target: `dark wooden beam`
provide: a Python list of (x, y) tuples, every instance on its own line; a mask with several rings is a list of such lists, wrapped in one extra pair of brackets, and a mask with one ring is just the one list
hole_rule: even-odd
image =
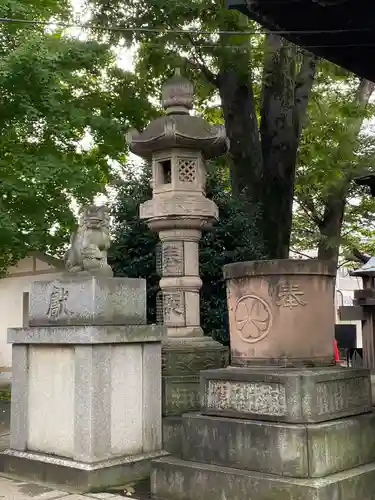
[(364, 321), (366, 318), (365, 314), (361, 306), (340, 306), (338, 310), (338, 314), (341, 321)]
[(263, 25), (267, 29), (284, 31), (283, 36), (298, 45), (305, 48), (318, 56), (329, 60), (371, 81), (375, 81), (375, 66), (372, 62), (375, 45), (375, 0), (332, 0), (328, 1), (304, 0), (226, 0), (229, 8), (236, 9)]

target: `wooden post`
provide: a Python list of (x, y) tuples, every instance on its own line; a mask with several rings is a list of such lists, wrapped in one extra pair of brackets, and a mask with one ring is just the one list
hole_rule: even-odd
[[(362, 323), (362, 333), (363, 355), (363, 359), (364, 367), (372, 371), (370, 372), (375, 374), (375, 345), (374, 336), (375, 314), (375, 305), (366, 304), (364, 307), (365, 319)], [(363, 290), (370, 290), (374, 291), (373, 282), (373, 276), (362, 276), (363, 286)]]

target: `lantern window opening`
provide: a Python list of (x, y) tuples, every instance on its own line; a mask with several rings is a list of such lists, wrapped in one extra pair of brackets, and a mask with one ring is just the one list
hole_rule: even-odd
[(172, 163), (170, 159), (168, 159), (159, 162), (160, 168), (160, 174), (161, 184), (171, 184), (172, 180)]

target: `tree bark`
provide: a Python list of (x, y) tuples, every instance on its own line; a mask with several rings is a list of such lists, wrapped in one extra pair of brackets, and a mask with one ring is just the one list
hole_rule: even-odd
[(225, 64), (220, 70), (217, 80), (218, 87), (221, 99), (227, 135), (230, 143), (229, 156), (232, 191), (235, 196), (242, 194), (248, 199), (256, 203), (258, 198), (258, 187), (262, 177), (262, 156), (255, 102), (251, 78), (248, 71), (244, 72), (233, 65)]
[(249, 66), (250, 53), (240, 54), (234, 60), (231, 52), (230, 58), (222, 57), (217, 81), (230, 148), (229, 154), (232, 191), (235, 196), (243, 195), (251, 217), (255, 212), (258, 216), (255, 225), (262, 240), (265, 254), (268, 258), (288, 258), (292, 223), (292, 211), (297, 150), (309, 97), (315, 74), (316, 58), (310, 54), (305, 54), (298, 74), (296, 73), (297, 61), (296, 49), (287, 42), (270, 33), (266, 40), (261, 110), (261, 119), (259, 127), (253, 88)]
[(319, 224), (320, 238), (318, 249), (318, 259), (333, 261), (338, 266), (341, 229), (345, 211), (347, 190), (340, 193), (337, 191), (328, 197), (325, 206), (323, 218), (322, 222)]
[(263, 190), (262, 194), (263, 202), (263, 235), (270, 258), (289, 258), (289, 252), (292, 223), (292, 213), (297, 152), (304, 118), (306, 114), (307, 105), (315, 74), (315, 58), (309, 54), (305, 54), (299, 73), (296, 75), (297, 59), (296, 48), (276, 35), (269, 34), (266, 41), (260, 129), (262, 145), (263, 167)]

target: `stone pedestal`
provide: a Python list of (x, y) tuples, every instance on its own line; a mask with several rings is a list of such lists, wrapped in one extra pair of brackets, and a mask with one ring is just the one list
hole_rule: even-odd
[(209, 337), (196, 337), (192, 338), (171, 338), (163, 341), (162, 356), (162, 395), (163, 435), (163, 449), (175, 455), (181, 452), (181, 436), (182, 424), (181, 415), (187, 412), (200, 410), (200, 371), (204, 370), (227, 366), (228, 360), (228, 349)]
[[(202, 371), (201, 376), (201, 413), (184, 415), (182, 421), (181, 454), (177, 457), (166, 457), (153, 462), (151, 478), (152, 497), (161, 500), (215, 500), (219, 498), (263, 500), (340, 500), (375, 499), (375, 447), (373, 437), (375, 429), (375, 415), (372, 411), (370, 372), (363, 369), (349, 369), (333, 366), (333, 296), (330, 292), (334, 273), (322, 262), (287, 261), (280, 263), (280, 269), (289, 270), (282, 276), (277, 275), (277, 262), (243, 263), (244, 274), (239, 272), (239, 265), (228, 266), (225, 275), (228, 280), (232, 351), (235, 365), (225, 369)], [(323, 303), (321, 315), (317, 299), (319, 291)], [(312, 339), (315, 324), (320, 329)]]
[(189, 411), (194, 411), (200, 408), (200, 371), (227, 365), (227, 348), (209, 338), (202, 338), (174, 339), (169, 339), (163, 342), (163, 362), (162, 366), (163, 374), (163, 416), (176, 416)]
[(8, 329), (8, 339), (13, 345), (13, 374), (10, 449), (3, 454), (4, 471), (30, 478), (58, 484), (65, 484), (82, 491), (88, 491), (133, 480), (147, 475), (150, 459), (162, 455), (161, 388), (161, 343), (164, 327), (145, 325), (145, 288), (144, 280), (105, 278), (84, 280), (74, 279), (36, 283), (31, 292), (30, 317), (35, 327)]

